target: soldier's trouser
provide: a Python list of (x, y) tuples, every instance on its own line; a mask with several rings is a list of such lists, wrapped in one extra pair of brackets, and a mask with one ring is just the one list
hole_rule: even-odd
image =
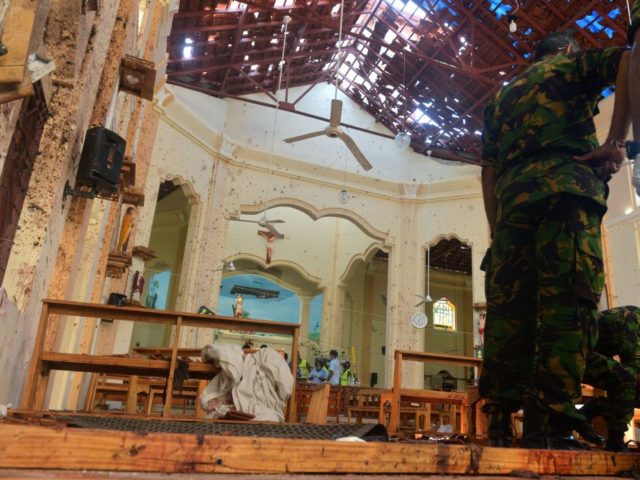
[(589, 410), (601, 414), (607, 425), (609, 433), (614, 432), (622, 433), (626, 431), (634, 412), (636, 388), (636, 375), (633, 369), (594, 351), (588, 358), (583, 382), (592, 386), (606, 390), (607, 397), (597, 397), (590, 400)]
[(594, 202), (571, 195), (557, 195), (513, 212), (496, 226), (491, 249), (491, 258), (487, 274), (487, 318), (485, 328), (482, 374), (480, 380), (480, 394), (486, 401), (484, 409), (487, 413), (498, 411), (515, 411), (522, 407), (525, 396), (534, 398), (544, 411), (562, 416), (570, 423), (584, 421), (584, 417), (577, 412), (573, 404), (581, 399), (581, 383), (587, 358), (596, 342), (597, 306), (604, 282), (600, 238), (601, 210)]

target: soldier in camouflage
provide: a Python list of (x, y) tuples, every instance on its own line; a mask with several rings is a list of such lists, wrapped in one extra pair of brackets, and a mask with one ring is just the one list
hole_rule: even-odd
[(606, 210), (606, 183), (624, 159), (623, 144), (629, 125), (629, 106), (623, 95), (616, 104), (609, 136), (599, 148), (593, 119), (602, 90), (614, 84), (627, 93), (629, 53), (624, 47), (581, 52), (570, 34), (557, 33), (541, 41), (536, 54), (536, 61), (523, 73), (503, 87), (485, 109), (482, 180), (485, 209), (492, 233), (492, 243), (486, 276), (487, 314), (480, 392), (485, 401), (484, 411), (489, 415), (489, 437), (493, 446), (508, 446), (512, 440), (510, 414), (524, 407), (523, 447), (572, 449), (584, 447), (571, 435), (573, 430), (584, 424), (585, 418), (574, 406), (581, 398), (581, 384), (587, 359), (596, 343), (597, 306), (604, 283), (600, 237), (601, 219)]
[[(583, 383), (606, 390), (607, 397), (594, 397), (580, 411), (590, 420), (599, 416), (603, 417), (607, 425), (608, 435), (606, 449), (612, 451), (624, 450), (624, 434), (632, 418), (635, 406), (640, 406), (638, 394), (638, 377), (640, 373), (640, 308), (633, 306), (624, 306), (601, 312), (598, 321), (598, 339), (593, 353), (588, 359)], [(619, 357), (619, 362), (614, 359), (615, 355)]]

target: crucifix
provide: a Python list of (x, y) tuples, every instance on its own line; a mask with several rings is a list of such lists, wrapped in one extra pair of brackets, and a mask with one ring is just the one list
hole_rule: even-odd
[(273, 244), (276, 239), (281, 239), (285, 236), (279, 233), (267, 230), (259, 230), (257, 234), (267, 240), (266, 261), (267, 265), (271, 263)]

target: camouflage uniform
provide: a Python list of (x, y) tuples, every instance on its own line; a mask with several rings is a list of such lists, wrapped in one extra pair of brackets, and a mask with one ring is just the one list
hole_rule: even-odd
[(633, 39), (635, 32), (640, 26), (640, 1), (636, 0), (633, 5), (631, 9), (631, 15), (632, 21), (629, 29), (628, 36), (628, 40), (629, 44), (633, 44)]
[[(614, 308), (601, 312), (598, 321), (598, 330), (599, 334), (594, 353), (588, 359), (585, 373), (584, 382), (595, 387), (605, 389), (607, 393), (607, 398), (598, 397), (591, 400), (587, 406), (588, 417), (593, 418), (602, 415), (606, 422), (610, 437), (614, 432), (625, 433), (633, 415), (633, 411), (639, 400), (636, 396), (636, 379), (640, 372), (640, 308), (632, 306)], [(620, 362), (613, 359), (615, 355), (619, 356)]]
[(597, 304), (604, 284), (600, 238), (600, 221), (606, 209), (606, 185), (589, 165), (575, 161), (573, 156), (587, 153), (598, 147), (593, 117), (597, 112), (597, 102), (604, 87), (614, 84), (623, 48), (611, 48), (543, 58), (501, 89), (485, 110), (485, 128), (483, 134), (483, 160), (495, 167), (497, 208), (495, 229), (487, 275), (487, 317), (480, 389), (487, 413), (515, 411), (522, 407), (525, 397), (535, 400), (542, 411), (557, 415), (571, 424), (585, 421), (573, 406), (581, 397), (581, 383), (587, 357), (596, 341)]

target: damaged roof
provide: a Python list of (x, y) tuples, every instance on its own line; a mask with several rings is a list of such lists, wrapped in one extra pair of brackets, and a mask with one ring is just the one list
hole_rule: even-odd
[[(263, 91), (275, 106), (280, 97), (279, 107), (294, 112), (298, 98), (289, 98), (288, 88), (308, 85), (309, 89), (321, 82), (337, 82), (339, 88), (392, 132), (409, 131), (412, 137), (411, 148), (421, 153), (431, 152), (439, 158), (478, 164), (483, 107), (499, 87), (521, 72), (530, 63), (537, 40), (555, 30), (575, 29), (583, 49), (624, 44), (629, 19), (626, 0), (407, 0), (344, 0), (342, 39), (340, 43), (341, 0), (180, 0), (179, 10), (175, 15), (168, 43), (168, 76), (171, 83), (219, 97), (237, 97)], [(285, 90), (284, 95), (274, 96), (277, 90)], [(285, 15), (291, 18), (285, 27)], [(282, 75), (279, 79), (279, 67), (282, 63)]]

